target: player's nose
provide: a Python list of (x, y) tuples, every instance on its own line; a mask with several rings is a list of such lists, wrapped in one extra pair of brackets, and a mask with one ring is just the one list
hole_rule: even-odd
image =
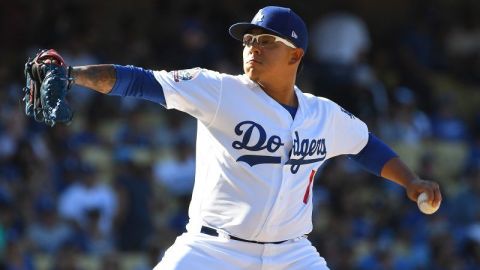
[(253, 43), (252, 45), (248, 47), (249, 53), (254, 54), (260, 54), (261, 52), (261, 48), (257, 43)]

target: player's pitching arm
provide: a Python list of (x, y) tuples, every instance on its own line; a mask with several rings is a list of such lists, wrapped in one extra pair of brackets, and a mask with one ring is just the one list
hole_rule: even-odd
[[(442, 198), (439, 185), (432, 181), (422, 180), (403, 162), (393, 150), (374, 135), (370, 133), (368, 141), (365, 147), (357, 155), (349, 155), (349, 157), (355, 161), (365, 169), (374, 174), (392, 181), (404, 187), (406, 191), (408, 198), (417, 202), (421, 211), (428, 214), (435, 212), (438, 208), (441, 202)], [(428, 198), (425, 203), (425, 197)], [(420, 196), (423, 192), (424, 195)]]
[(394, 157), (387, 162), (383, 167), (381, 171), (381, 176), (394, 182), (402, 186), (406, 189), (407, 195), (412, 201), (417, 201), (421, 193), (426, 193), (428, 199), (428, 203), (433, 209), (437, 209), (440, 205), (442, 198), (439, 185), (436, 182), (423, 180), (421, 179), (406, 166), (398, 157)]

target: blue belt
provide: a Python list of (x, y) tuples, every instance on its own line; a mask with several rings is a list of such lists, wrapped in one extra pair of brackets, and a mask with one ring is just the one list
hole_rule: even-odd
[[(251, 243), (262, 244), (280, 244), (285, 242), (289, 240), (287, 240), (274, 242), (264, 242), (249, 240), (244, 239), (229, 235), (229, 238), (234, 240)], [(201, 229), (201, 233), (209, 235), (218, 237), (219, 235), (219, 234), (216, 229), (210, 228), (211, 227), (202, 226)]]

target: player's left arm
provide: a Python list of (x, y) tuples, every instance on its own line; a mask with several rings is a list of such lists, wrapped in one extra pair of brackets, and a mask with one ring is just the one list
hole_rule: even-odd
[(374, 135), (370, 133), (368, 141), (364, 148), (357, 155), (349, 155), (349, 157), (355, 161), (368, 171), (382, 177), (392, 181), (402, 186), (406, 189), (407, 195), (412, 201), (416, 201), (420, 193), (426, 192), (428, 196), (431, 205), (436, 206), (440, 204), (442, 198), (439, 186), (436, 182), (423, 180), (418, 177), (398, 156), (393, 150)]

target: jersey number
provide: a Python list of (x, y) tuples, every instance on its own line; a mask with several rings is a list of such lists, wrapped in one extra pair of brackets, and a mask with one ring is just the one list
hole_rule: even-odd
[(309, 179), (308, 185), (305, 192), (303, 200), (304, 205), (305, 204), (307, 204), (310, 192), (311, 187), (313, 182), (316, 171), (314, 170), (312, 170), (310, 174)]

